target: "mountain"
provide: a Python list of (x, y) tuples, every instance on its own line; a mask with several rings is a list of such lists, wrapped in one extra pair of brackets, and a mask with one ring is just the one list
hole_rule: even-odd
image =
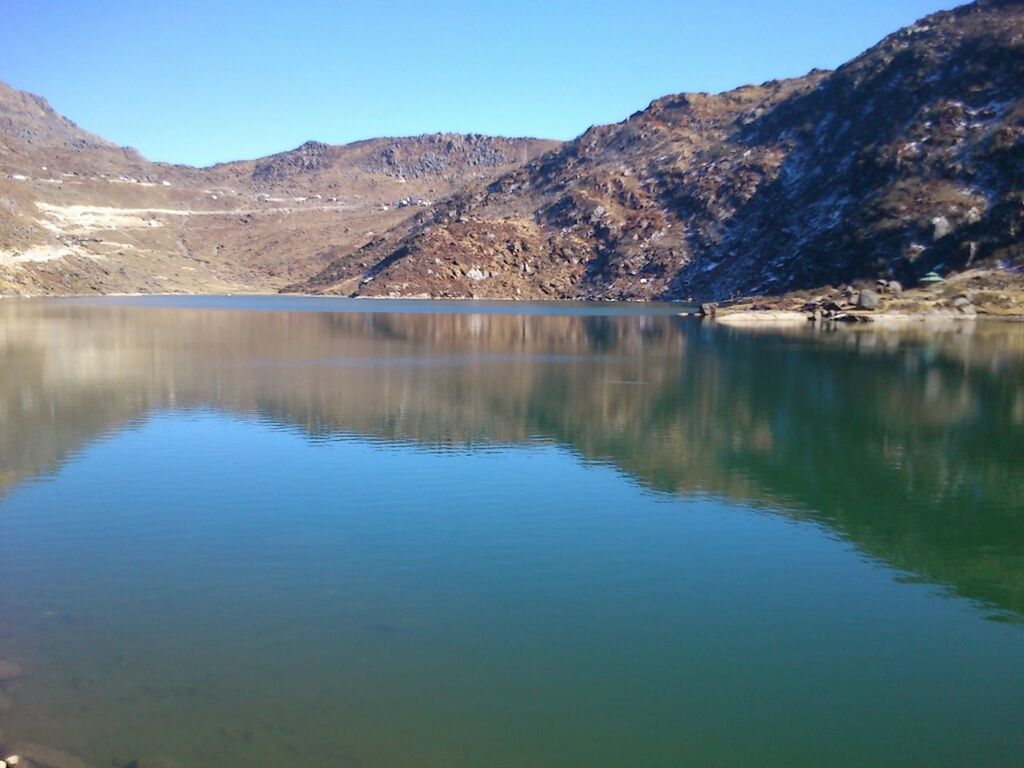
[(200, 168), (151, 162), (132, 149), (119, 147), (85, 131), (55, 112), (45, 100), (0, 83), (0, 292), (45, 294), (133, 292), (199, 292), (272, 291), (317, 272), (341, 249), (353, 249), (471, 183), (484, 183), (558, 145), (553, 141), (447, 134), (370, 140), (338, 147), (315, 142), (270, 157)]
[(0, 302), (0, 495), (60, 469), (69, 459), (113, 433), (171, 409), (253, 417), (319, 441), (332, 436), (463, 451), (494, 445), (558, 445), (590, 462), (612, 466), (650, 489), (682, 496), (707, 495), (817, 523), (893, 568), (989, 606), (1003, 619), (1024, 620), (1024, 465), (1007, 446), (1024, 445), (1024, 326), (912, 331), (867, 327), (854, 332), (821, 334), (811, 346), (777, 331), (743, 334), (674, 317), (622, 318), (499, 314), (259, 313)]
[(40, 97), (13, 89), (4, 83), (0, 83), (0, 130), (6, 139), (40, 147), (101, 150), (119, 150), (117, 146), (95, 135), (83, 130), (71, 121), (55, 112), (46, 100)]
[(453, 134), (372, 140), (341, 146), (312, 142), (270, 157), (200, 168), (155, 163), (83, 131), (36, 97), (0, 85), (0, 293), (284, 291), (349, 295), (524, 298), (713, 299), (770, 294), (883, 278), (912, 283), (933, 269), (943, 273), (981, 266), (1020, 282), (1024, 218), (1024, 2), (981, 1), (935, 14), (894, 34), (837, 70), (744, 87), (722, 94), (689, 93), (664, 97), (618, 124), (594, 127), (569, 143)]
[(1020, 266), (1024, 213), (1024, 3), (988, 1), (934, 14), (896, 33), (834, 72), (813, 71), (804, 77), (749, 86), (721, 94), (684, 94), (662, 98), (619, 124), (592, 128), (576, 139), (489, 183), (477, 184), (351, 253), (340, 248), (339, 257), (315, 277), (291, 287), (296, 291), (393, 295), (630, 298), (723, 298), (744, 294), (775, 293), (882, 276), (912, 282), (930, 270), (948, 271), (981, 264)]

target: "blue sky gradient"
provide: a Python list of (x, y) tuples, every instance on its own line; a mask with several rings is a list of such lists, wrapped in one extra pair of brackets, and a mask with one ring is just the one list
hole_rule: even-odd
[(148, 3), (113, 1), (0, 0), (0, 80), (43, 96), (81, 126), (114, 141), (135, 147), (152, 159), (201, 165), (274, 153), (312, 139), (340, 143), (376, 136), (448, 131), (571, 138), (595, 123), (617, 122), (661, 95), (683, 91), (720, 91), (746, 83), (802, 74), (814, 67), (833, 68), (923, 15), (956, 5), (928, 0), (803, 0), (736, 0), (726, 3), (667, 0), (469, 2), (465, 0), (359, 2), (239, 0)]

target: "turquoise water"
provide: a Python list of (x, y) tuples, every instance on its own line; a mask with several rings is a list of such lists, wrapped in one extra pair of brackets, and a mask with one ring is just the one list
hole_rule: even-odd
[(69, 750), (97, 766), (121, 766), (141, 754), (168, 754), (187, 766), (878, 766), (1015, 765), (1024, 744), (1024, 326), (983, 326), (929, 333), (739, 333), (633, 307), (531, 306), (528, 314), (471, 305), (341, 303), (250, 299), (0, 302), (0, 657), (18, 662), (25, 674), (4, 692), (13, 706), (0, 720), (5, 736)]

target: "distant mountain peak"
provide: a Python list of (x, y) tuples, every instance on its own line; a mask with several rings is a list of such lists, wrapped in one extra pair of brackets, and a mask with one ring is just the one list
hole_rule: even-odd
[(0, 133), (34, 145), (71, 148), (76, 149), (117, 148), (115, 144), (80, 128), (72, 121), (56, 112), (44, 97), (15, 89), (6, 83), (0, 82)]

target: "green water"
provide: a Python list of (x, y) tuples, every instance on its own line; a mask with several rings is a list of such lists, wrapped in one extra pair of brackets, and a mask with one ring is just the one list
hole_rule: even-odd
[(1012, 766), (1024, 756), (1024, 326), (977, 324), (943, 332), (739, 333), (666, 314), (671, 308), (344, 302), (269, 298), (0, 302), (0, 657), (18, 662), (25, 674), (3, 691), (13, 706), (0, 720), (4, 736), (70, 750), (97, 768), (119, 767), (141, 754), (165, 754), (190, 767), (659, 766)]

